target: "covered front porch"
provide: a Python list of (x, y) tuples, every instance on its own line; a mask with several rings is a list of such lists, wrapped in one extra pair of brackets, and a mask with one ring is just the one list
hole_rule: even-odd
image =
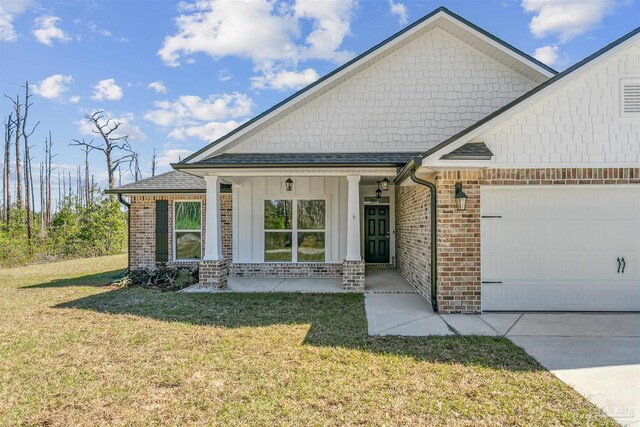
[[(253, 169), (197, 170), (207, 184), (204, 210), (203, 256), (200, 262), (200, 282), (197, 289), (268, 292), (330, 292), (334, 291), (361, 292), (367, 290), (365, 275), (366, 264), (372, 267), (393, 267), (395, 263), (395, 188), (391, 181), (397, 170), (389, 166), (355, 168), (351, 167), (279, 169), (266, 168), (258, 170)], [(229, 233), (222, 224), (222, 210), (229, 208), (221, 204), (220, 189), (223, 184), (231, 186), (231, 221)], [(225, 240), (231, 240), (231, 250), (223, 250)], [(407, 291), (410, 285), (397, 273)], [(374, 279), (371, 286), (379, 286)], [(400, 285), (388, 289), (393, 291)]]

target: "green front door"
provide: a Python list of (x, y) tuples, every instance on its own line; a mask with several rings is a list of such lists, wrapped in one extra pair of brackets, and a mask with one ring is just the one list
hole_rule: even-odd
[(389, 206), (365, 206), (365, 262), (370, 263), (389, 263), (389, 257), (390, 253), (389, 244), (390, 240), (389, 217)]

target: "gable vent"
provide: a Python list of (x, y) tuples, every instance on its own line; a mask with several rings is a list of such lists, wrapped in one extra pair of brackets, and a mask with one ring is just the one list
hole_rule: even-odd
[(623, 116), (633, 116), (640, 115), (640, 79), (634, 79), (632, 80), (623, 80), (621, 83), (622, 100), (621, 111)]

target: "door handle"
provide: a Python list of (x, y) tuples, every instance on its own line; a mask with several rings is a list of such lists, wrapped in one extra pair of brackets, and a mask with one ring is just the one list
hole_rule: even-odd
[(621, 258), (622, 264), (622, 271), (620, 272), (624, 273), (625, 272), (626, 264), (624, 257)]
[(617, 259), (618, 268), (617, 269), (617, 273), (620, 273), (621, 265), (621, 261), (619, 256)]

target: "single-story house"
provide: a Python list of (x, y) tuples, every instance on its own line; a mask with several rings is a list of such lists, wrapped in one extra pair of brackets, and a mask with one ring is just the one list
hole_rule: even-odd
[(474, 313), (491, 310), (640, 311), (640, 27), (561, 73), (556, 71), (448, 10), (438, 9), (176, 164), (171, 172), (110, 190), (130, 205), (130, 269), (153, 267), (157, 262), (200, 263), (200, 284), (225, 289), (228, 276), (265, 277), (341, 277), (345, 290), (364, 291), (364, 271), (369, 265), (395, 267), (438, 311)]

